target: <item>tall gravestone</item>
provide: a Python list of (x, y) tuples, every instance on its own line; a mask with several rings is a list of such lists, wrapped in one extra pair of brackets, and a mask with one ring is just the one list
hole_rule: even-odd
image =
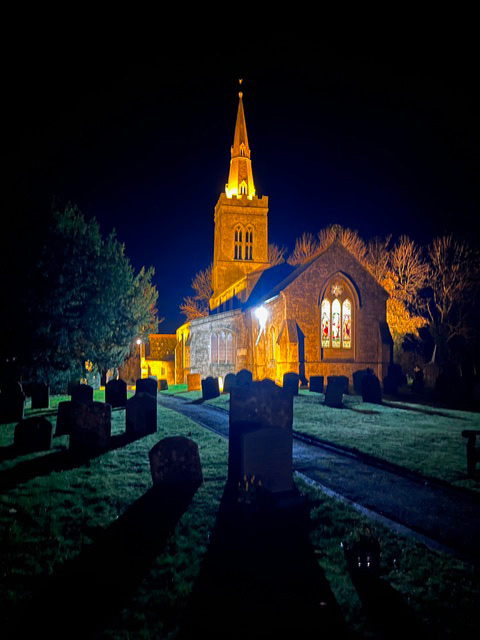
[(191, 374), (187, 374), (187, 387), (188, 391), (202, 390), (201, 389), (201, 377), (200, 373), (189, 373)]
[(174, 436), (163, 439), (152, 448), (149, 453), (150, 468), (154, 487), (161, 487), (174, 489), (187, 486), (198, 487), (203, 481), (203, 477), (198, 445), (192, 440), (182, 436)]
[(157, 379), (152, 377), (137, 379), (136, 384), (136, 394), (145, 393), (149, 394), (157, 399), (157, 390), (158, 386)]
[(168, 381), (165, 379), (159, 379), (158, 382), (158, 389), (161, 390), (168, 390)]
[(353, 384), (355, 394), (360, 395), (362, 394), (362, 380), (369, 370), (370, 369), (360, 369), (362, 370), (357, 370), (352, 374)]
[(16, 381), (3, 382), (0, 388), (0, 423), (18, 422), (24, 418), (24, 408), (26, 396), (20, 383)]
[(115, 380), (110, 380), (105, 386), (105, 402), (110, 405), (114, 408), (121, 407), (125, 407), (127, 399), (127, 386), (126, 382), (120, 379)]
[(341, 408), (343, 405), (343, 396), (345, 392), (345, 381), (343, 376), (328, 376), (328, 381), (325, 396), (324, 404), (330, 407), (337, 408)]
[(156, 397), (148, 393), (137, 393), (133, 397), (127, 400), (126, 407), (126, 435), (132, 438), (138, 438), (153, 433), (157, 432), (157, 404)]
[(312, 392), (323, 393), (324, 391), (324, 376), (317, 375), (319, 376), (311, 376), (309, 382), (309, 390)]
[(31, 409), (41, 409), (49, 407), (50, 389), (46, 383), (41, 382), (39, 383), (33, 383), (31, 390)]
[(70, 418), (70, 440), (69, 447), (70, 451), (84, 453), (103, 451), (109, 448), (111, 437), (111, 406), (102, 402), (92, 402), (86, 403), (72, 402)]
[(208, 377), (201, 380), (202, 390), (202, 396), (203, 400), (213, 399), (220, 395), (218, 378)]
[(93, 402), (93, 389), (90, 385), (82, 384), (76, 384), (71, 387), (71, 398), (72, 402), (81, 403), (88, 403)]
[(284, 373), (283, 380), (283, 387), (286, 388), (291, 389), (294, 395), (298, 395), (299, 386), (299, 382), (300, 378), (298, 374), (294, 372)]
[(241, 369), (236, 375), (236, 386), (239, 387), (246, 386), (250, 385), (253, 381), (253, 377), (252, 372), (246, 369)]
[(366, 374), (362, 376), (361, 387), (362, 398), (363, 402), (367, 402), (377, 404), (382, 404), (382, 399), (380, 383), (378, 378), (374, 373), (372, 369), (367, 369)]
[(228, 373), (225, 377), (223, 391), (225, 393), (230, 393), (231, 388), (235, 386), (236, 386), (236, 377), (234, 373)]
[(228, 479), (235, 485), (253, 477), (262, 482), (262, 487), (273, 495), (294, 490), (292, 454), (293, 394), (291, 390), (279, 387), (272, 380), (263, 380), (243, 387), (239, 386), (231, 388), (230, 396)]
[(57, 411), (56, 425), (55, 432), (55, 436), (59, 436), (70, 435), (71, 431), (71, 419), (72, 411), (74, 404), (72, 401), (63, 401), (58, 404)]

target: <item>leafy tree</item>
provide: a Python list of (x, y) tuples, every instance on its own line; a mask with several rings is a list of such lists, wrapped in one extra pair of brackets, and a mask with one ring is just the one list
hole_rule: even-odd
[(120, 365), (128, 354), (135, 338), (147, 336), (158, 324), (155, 307), (158, 294), (152, 282), (153, 268), (141, 270), (136, 274), (113, 230), (106, 239), (102, 238), (98, 224), (94, 219), (86, 220), (77, 207), (69, 204), (61, 211), (56, 209), (52, 212), (47, 232), (36, 258), (33, 262), (24, 303), (29, 318), (28, 347), (29, 360), (24, 363), (32, 374), (50, 381), (57, 371), (77, 375), (83, 370), (86, 360), (94, 363), (101, 372)]
[(213, 266), (211, 263), (206, 269), (198, 272), (194, 277), (192, 281), (192, 288), (196, 294), (192, 296), (186, 296), (183, 303), (180, 305), (180, 309), (188, 321), (207, 316), (209, 312), (209, 302), (213, 293), (212, 278)]

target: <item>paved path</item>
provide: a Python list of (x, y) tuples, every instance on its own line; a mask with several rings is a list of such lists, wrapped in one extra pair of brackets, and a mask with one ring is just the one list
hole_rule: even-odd
[[(404, 533), (418, 537), (431, 547), (450, 552), (462, 559), (480, 565), (480, 496), (467, 491), (451, 488), (439, 483), (387, 466), (375, 466), (355, 455), (348, 455), (295, 439), (293, 447), (294, 470), (308, 481), (313, 482), (335, 497), (348, 502), (361, 511)], [(205, 404), (197, 404), (175, 397), (160, 395), (159, 402), (166, 407), (177, 411), (206, 427), (228, 437), (228, 413)]]

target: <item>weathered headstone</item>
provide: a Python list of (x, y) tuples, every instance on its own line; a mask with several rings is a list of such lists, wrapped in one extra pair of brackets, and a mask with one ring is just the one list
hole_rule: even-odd
[(166, 379), (159, 379), (158, 382), (158, 389), (161, 390), (167, 390), (168, 388), (168, 383)]
[(148, 393), (137, 393), (133, 397), (127, 400), (126, 407), (126, 431), (127, 435), (134, 438), (157, 432), (157, 404), (156, 397)]
[(36, 409), (49, 408), (50, 387), (46, 383), (40, 382), (32, 385), (31, 392), (31, 408)]
[(18, 422), (24, 418), (24, 412), (25, 395), (20, 383), (16, 381), (12, 381), (3, 383), (0, 389), (0, 423)]
[(283, 379), (283, 388), (287, 388), (292, 390), (294, 395), (298, 395), (299, 383), (300, 378), (298, 374), (294, 372), (289, 372), (284, 374)]
[(252, 372), (246, 369), (241, 369), (236, 375), (236, 386), (239, 387), (243, 386), (247, 386), (251, 384), (253, 380), (253, 377)]
[(208, 377), (201, 380), (202, 390), (202, 396), (203, 400), (206, 400), (218, 397), (220, 395), (218, 378)]
[(361, 387), (362, 398), (363, 402), (366, 402), (378, 404), (382, 404), (382, 398), (380, 384), (379, 380), (374, 373), (372, 369), (367, 369), (366, 373), (362, 376)]
[(309, 390), (312, 392), (323, 393), (324, 391), (324, 376), (317, 375), (319, 376), (311, 376), (309, 382)]
[(71, 427), (69, 449), (74, 452), (95, 452), (108, 449), (111, 437), (111, 405), (103, 402), (93, 402), (85, 403), (72, 402), (70, 419)]
[(21, 420), (16, 426), (14, 433), (14, 445), (20, 452), (33, 452), (47, 450), (51, 449), (53, 428), (49, 420), (43, 416), (36, 416)]
[(71, 417), (74, 405), (73, 401), (63, 401), (58, 404), (57, 411), (57, 415), (55, 432), (55, 436), (70, 435), (72, 422), (71, 421)]
[(325, 396), (324, 404), (330, 407), (339, 408), (343, 406), (343, 396), (345, 392), (345, 381), (343, 376), (328, 376), (328, 381)]
[(355, 394), (360, 395), (362, 394), (362, 380), (363, 378), (369, 370), (370, 369), (363, 369), (359, 370), (356, 370), (352, 375), (353, 381), (353, 385)]
[(145, 393), (149, 394), (157, 399), (157, 390), (158, 384), (156, 378), (149, 377), (147, 378), (141, 378), (136, 380), (136, 394)]
[(279, 387), (272, 380), (263, 380), (246, 387), (238, 386), (231, 389), (230, 398), (228, 479), (235, 484), (254, 477), (262, 482), (262, 487), (273, 494), (293, 491), (292, 435), (293, 413), (293, 394), (291, 390)]
[(438, 376), (440, 371), (440, 367), (435, 363), (427, 363), (424, 368), (424, 376), (425, 386), (430, 389), (434, 389), (436, 380)]
[(346, 396), (349, 392), (349, 380), (348, 376), (341, 375), (338, 375), (334, 376), (328, 376), (327, 379), (327, 388), (330, 383), (331, 379), (335, 380), (335, 384), (341, 384), (343, 388), (343, 392)]
[(223, 391), (225, 393), (230, 393), (231, 388), (235, 386), (236, 386), (236, 377), (234, 373), (228, 373), (225, 377)]
[(150, 468), (154, 487), (170, 487), (175, 488), (187, 486), (199, 486), (203, 481), (203, 477), (198, 445), (192, 440), (182, 436), (176, 436), (163, 439), (152, 448), (149, 453)]
[(201, 390), (201, 375), (198, 373), (189, 373), (191, 374), (187, 374), (187, 385), (188, 391)]
[(81, 403), (88, 403), (93, 402), (93, 389), (90, 385), (80, 384), (76, 384), (71, 386), (71, 398), (72, 402)]
[(423, 392), (424, 388), (424, 376), (423, 372), (420, 368), (416, 368), (414, 372), (414, 379), (412, 385), (412, 392), (417, 393), (419, 393)]
[(127, 385), (125, 381), (120, 379), (115, 380), (111, 379), (105, 386), (105, 402), (110, 405), (114, 408), (121, 407), (125, 407), (127, 399)]

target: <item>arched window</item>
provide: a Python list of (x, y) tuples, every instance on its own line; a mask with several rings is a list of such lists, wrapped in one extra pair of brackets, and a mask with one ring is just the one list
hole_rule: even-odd
[(242, 250), (243, 244), (243, 236), (242, 229), (240, 226), (236, 226), (234, 233), (234, 260), (243, 260), (242, 256), (243, 254)]
[(247, 184), (245, 181), (242, 181), (241, 185), (240, 183), (240, 194), (242, 195), (246, 195), (247, 193)]
[(211, 334), (211, 363), (218, 364), (234, 364), (235, 344), (234, 334), (227, 330), (219, 330), (221, 331), (216, 331)]
[(336, 351), (351, 350), (353, 347), (353, 308), (351, 294), (344, 282), (335, 280), (332, 284), (327, 287), (324, 298), (321, 303), (320, 317), (321, 347), (324, 349), (331, 349)]
[(245, 259), (248, 260), (252, 260), (253, 258), (253, 229), (252, 227), (248, 227), (246, 231), (245, 238)]

